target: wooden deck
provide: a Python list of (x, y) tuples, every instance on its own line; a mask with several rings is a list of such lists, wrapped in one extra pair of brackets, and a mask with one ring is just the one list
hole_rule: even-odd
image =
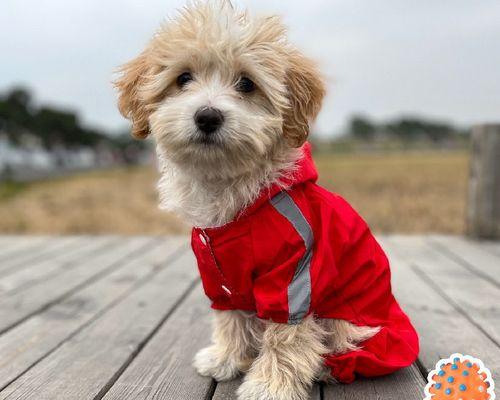
[[(2, 236), (0, 240), (0, 399), (69, 400), (103, 399), (108, 400), (173, 399), (178, 400), (233, 399), (238, 382), (219, 384), (197, 375), (190, 365), (196, 351), (209, 342), (209, 307), (201, 288), (195, 264), (186, 238), (144, 237), (75, 237), (55, 238)], [(418, 363), (389, 377), (372, 380), (360, 380), (351, 385), (315, 386), (311, 399), (367, 399), (422, 400), (426, 374), (438, 360), (459, 351), (482, 359), (500, 384), (500, 243), (470, 242), (458, 237), (381, 236), (381, 242), (392, 260), (394, 290), (401, 304), (410, 315), (420, 333), (422, 350)]]

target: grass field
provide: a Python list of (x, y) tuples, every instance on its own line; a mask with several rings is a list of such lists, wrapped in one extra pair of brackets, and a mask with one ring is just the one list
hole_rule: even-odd
[[(371, 154), (320, 154), (315, 157), (320, 173), (320, 184), (343, 195), (360, 213), (377, 232), (418, 233), (422, 232), (463, 233), (468, 167), (468, 156), (466, 152), (425, 152), (421, 153)], [(153, 168), (143, 167), (92, 173), (61, 179), (30, 184), (0, 184), (0, 233), (56, 234), (83, 233), (150, 234), (180, 233), (189, 231), (178, 219), (157, 209), (157, 197), (155, 189), (156, 173)]]

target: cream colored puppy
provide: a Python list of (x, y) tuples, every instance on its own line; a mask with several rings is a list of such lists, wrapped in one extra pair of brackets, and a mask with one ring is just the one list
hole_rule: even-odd
[[(325, 91), (323, 81), (315, 65), (287, 42), (285, 29), (278, 17), (251, 18), (246, 12), (238, 12), (226, 1), (194, 2), (183, 10), (178, 17), (165, 23), (158, 31), (142, 54), (124, 66), (116, 83), (119, 93), (119, 106), (122, 114), (132, 121), (134, 135), (142, 139), (151, 134), (156, 141), (161, 170), (159, 186), (162, 207), (175, 212), (193, 225), (199, 227), (216, 227), (231, 221), (239, 211), (252, 203), (263, 189), (279, 182), (284, 171), (290, 171), (300, 155), (299, 147), (304, 143), (309, 131), (309, 123), (317, 116)], [(373, 335), (377, 330), (357, 327), (344, 321), (333, 320), (323, 321), (309, 317), (297, 326), (258, 320), (253, 313), (238, 311), (217, 311), (215, 315), (213, 344), (196, 355), (195, 366), (200, 374), (211, 376), (218, 380), (232, 379), (241, 372), (248, 372), (238, 392), (240, 400), (304, 400), (313, 381), (330, 373), (323, 370), (323, 354), (353, 350), (357, 343)]]

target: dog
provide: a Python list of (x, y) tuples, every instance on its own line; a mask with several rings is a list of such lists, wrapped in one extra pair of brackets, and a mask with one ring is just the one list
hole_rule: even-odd
[(184, 8), (177, 17), (164, 23), (141, 54), (121, 68), (116, 84), (121, 114), (131, 120), (133, 133), (137, 138), (154, 137), (161, 176), (158, 184), (161, 208), (174, 212), (193, 226), (192, 241), (205, 292), (211, 300), (214, 313), (213, 343), (195, 355), (194, 365), (199, 373), (222, 382), (246, 374), (238, 392), (239, 400), (305, 400), (314, 380), (351, 382), (356, 375), (375, 376), (386, 374), (411, 364), (418, 355), (418, 338), (408, 318), (399, 307), (391, 293), (389, 265), (382, 250), (361, 218), (341, 197), (326, 191), (315, 183), (317, 177), (307, 140), (311, 124), (320, 110), (326, 86), (317, 65), (288, 42), (284, 25), (277, 16), (256, 17), (234, 8), (228, 0), (196, 1)]

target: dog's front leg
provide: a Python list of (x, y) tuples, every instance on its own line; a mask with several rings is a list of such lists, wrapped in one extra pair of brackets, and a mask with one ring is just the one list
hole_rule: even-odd
[(316, 378), (322, 369), (323, 356), (327, 351), (324, 345), (324, 332), (312, 317), (307, 317), (301, 324), (292, 325), (273, 323), (268, 323), (262, 337), (260, 352), (250, 369), (238, 391), (238, 400), (304, 400), (308, 398), (308, 392)]
[(214, 317), (214, 325), (212, 339), (212, 345), (201, 350), (196, 355), (194, 361), (194, 365), (200, 375), (213, 377), (218, 381), (223, 381), (235, 378), (239, 373), (248, 369), (257, 354), (257, 342), (262, 330), (262, 324), (253, 314), (241, 311), (216, 311)]

